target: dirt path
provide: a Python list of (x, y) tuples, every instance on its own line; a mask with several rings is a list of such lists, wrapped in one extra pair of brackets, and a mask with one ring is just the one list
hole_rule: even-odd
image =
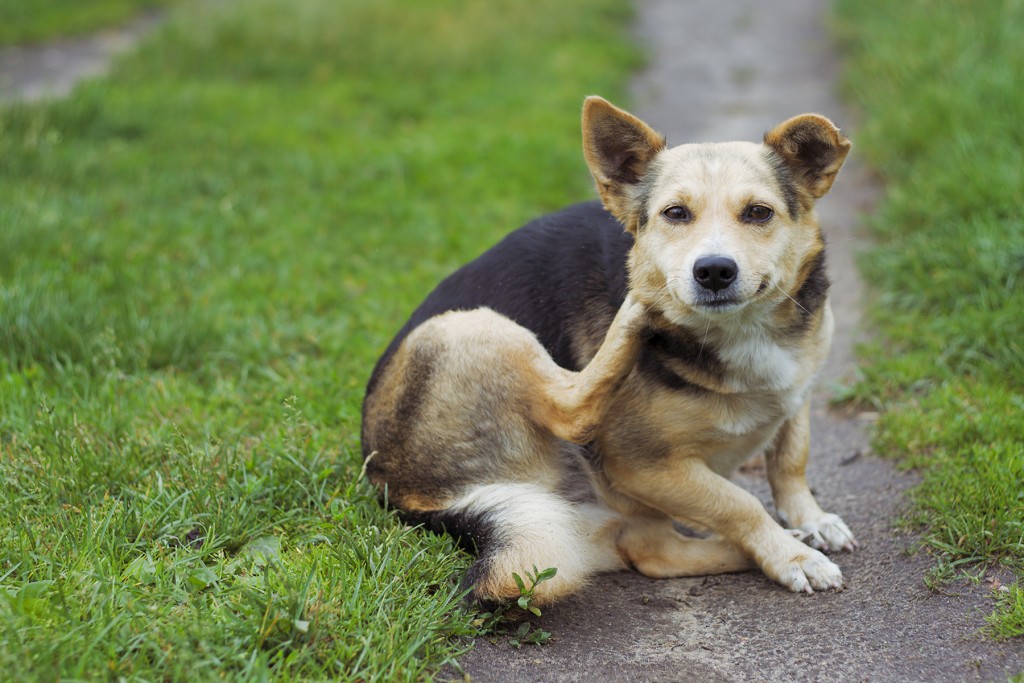
[(18, 101), (32, 101), (66, 96), (79, 81), (104, 74), (113, 58), (134, 46), (140, 38), (153, 29), (160, 22), (160, 12), (149, 12), (125, 25), (82, 37), (64, 39), (39, 45), (7, 47), (0, 48), (0, 103)]
[[(956, 595), (934, 595), (921, 583), (928, 561), (907, 556), (910, 541), (890, 528), (905, 504), (902, 492), (915, 482), (869, 454), (863, 422), (829, 413), (823, 390), (814, 409), (811, 484), (825, 508), (843, 515), (863, 545), (858, 552), (837, 556), (849, 586), (844, 592), (806, 596), (788, 593), (756, 572), (703, 579), (651, 580), (630, 572), (599, 577), (587, 591), (547, 610), (541, 624), (555, 634), (549, 646), (514, 648), (481, 640), (461, 664), (474, 681), (999, 681), (1024, 670), (1024, 648), (1019, 643), (1001, 644), (984, 641), (976, 633), (990, 604), (984, 587), (955, 586)], [(634, 111), (668, 135), (670, 143), (728, 140), (756, 140), (773, 125), (799, 112), (816, 111), (829, 116), (849, 132), (852, 117), (838, 99), (835, 49), (824, 26), (821, 0), (738, 0), (640, 0), (636, 36), (651, 47), (652, 66), (634, 84)], [(831, 359), (820, 385), (824, 387), (853, 371), (853, 347), (860, 329), (861, 285), (853, 263), (860, 215), (880, 193), (856, 158), (855, 152), (820, 209), (829, 252), (837, 330)], [(768, 504), (771, 498), (762, 472), (753, 467), (736, 478)]]

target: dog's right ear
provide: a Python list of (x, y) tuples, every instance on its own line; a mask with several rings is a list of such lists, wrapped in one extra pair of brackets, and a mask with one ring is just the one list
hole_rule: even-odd
[(829, 191), (851, 148), (851, 143), (829, 119), (816, 114), (805, 114), (788, 119), (764, 135), (764, 142), (790, 169), (800, 187), (814, 199), (820, 198)]
[(636, 232), (645, 207), (639, 206), (641, 199), (638, 186), (652, 160), (666, 145), (665, 138), (636, 117), (597, 96), (589, 96), (584, 103), (582, 121), (584, 155), (604, 205), (630, 232)]

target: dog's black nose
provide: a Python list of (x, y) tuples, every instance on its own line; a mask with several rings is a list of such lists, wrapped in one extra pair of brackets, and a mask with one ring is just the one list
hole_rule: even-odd
[(735, 261), (729, 258), (720, 256), (699, 258), (694, 265), (693, 272), (694, 278), (702, 287), (715, 292), (726, 288), (734, 282), (738, 273), (738, 267)]

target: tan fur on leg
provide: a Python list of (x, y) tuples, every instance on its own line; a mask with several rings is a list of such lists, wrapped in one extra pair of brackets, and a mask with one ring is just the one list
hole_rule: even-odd
[(737, 545), (760, 566), (766, 575), (794, 592), (809, 592), (842, 587), (842, 576), (838, 567), (819, 552), (796, 540), (777, 524), (753, 495), (711, 470), (698, 457), (683, 457), (669, 461), (664, 467), (641, 473), (633, 473), (628, 494), (669, 515), (694, 520), (706, 525)]
[(617, 542), (624, 559), (641, 573), (652, 578), (666, 578), (726, 573), (754, 568), (754, 562), (732, 543), (719, 537), (706, 538), (688, 538), (676, 531), (671, 520), (666, 518), (637, 517), (629, 517), (624, 523)]
[(814, 498), (807, 483), (805, 471), (809, 453), (810, 429), (810, 404), (809, 400), (794, 417), (783, 424), (772, 447), (766, 452), (767, 472), (779, 515), (785, 524), (801, 532), (811, 546), (823, 550), (852, 550), (858, 545), (846, 524), (836, 515), (824, 512)]

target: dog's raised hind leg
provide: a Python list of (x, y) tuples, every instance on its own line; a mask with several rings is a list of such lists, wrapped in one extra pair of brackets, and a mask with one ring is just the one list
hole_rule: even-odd
[(576, 373), (560, 367), (548, 356), (536, 359), (534, 368), (538, 374), (536, 385), (539, 395), (531, 404), (533, 419), (559, 438), (578, 444), (589, 442), (603, 419), (616, 391), (636, 364), (642, 347), (641, 333), (646, 317), (646, 308), (628, 295), (614, 318), (598, 351), (585, 368)]

